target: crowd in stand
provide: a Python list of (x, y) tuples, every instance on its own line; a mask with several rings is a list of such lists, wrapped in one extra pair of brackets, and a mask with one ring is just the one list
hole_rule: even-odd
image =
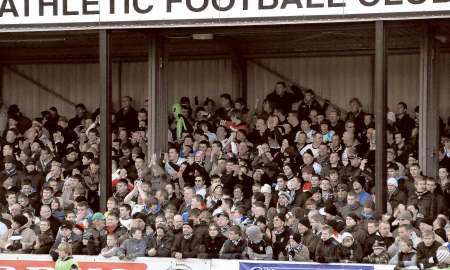
[(349, 101), (349, 112), (345, 114), (327, 100), (318, 102), (313, 91), (278, 81), (273, 92), (249, 109), (243, 99), (233, 100), (229, 94), (221, 94), (219, 104), (208, 98), (202, 103), (184, 96), (173, 107), (169, 117), (168, 152), (161, 155), (146, 156), (147, 113), (146, 109), (134, 110), (131, 97), (123, 97), (121, 109), (113, 114), (112, 152), (113, 158), (112, 184), (114, 192), (107, 202), (107, 212), (99, 212), (99, 111), (89, 113), (83, 104), (76, 105), (76, 115), (70, 119), (60, 115), (54, 106), (32, 120), (23, 115), (16, 104), (0, 112), (4, 119), (4, 133), (1, 139), (2, 155), (0, 162), (0, 250), (4, 253), (50, 254), (55, 261), (63, 253), (95, 255), (131, 260), (138, 257), (211, 258), (239, 259), (392, 264), (399, 268), (417, 267), (423, 269), (434, 267), (448, 267), (450, 263), (450, 225), (449, 221), (450, 185), (450, 137), (444, 123), (441, 128), (438, 178), (423, 175), (418, 162), (418, 107), (414, 116), (407, 115), (407, 104), (400, 102), (387, 114), (387, 185), (388, 189), (387, 212), (381, 213), (375, 209), (374, 178), (375, 129), (373, 115), (365, 112), (360, 100), (354, 98)]

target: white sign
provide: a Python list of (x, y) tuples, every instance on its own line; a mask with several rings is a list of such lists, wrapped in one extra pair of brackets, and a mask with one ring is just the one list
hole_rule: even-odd
[(185, 24), (195, 22), (217, 24), (224, 24), (229, 22), (250, 21), (308, 20), (319, 19), (337, 19), (363, 17), (422, 16), (436, 14), (450, 17), (450, 0), (0, 0), (0, 27), (23, 27), (36, 26), (44, 24), (59, 25), (71, 25), (79, 23), (93, 26), (123, 23), (139, 23), (146, 22), (152, 26), (162, 26), (170, 24)]

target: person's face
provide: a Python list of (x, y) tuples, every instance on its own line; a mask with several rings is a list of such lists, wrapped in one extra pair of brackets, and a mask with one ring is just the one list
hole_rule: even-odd
[(350, 103), (350, 105), (352, 112), (358, 112), (360, 109), (360, 107), (358, 103), (359, 102), (353, 101)]
[(426, 181), (421, 180), (417, 180), (419, 181), (416, 181), (415, 187), (417, 192), (423, 192), (425, 191), (427, 187), (426, 186)]
[(396, 191), (396, 187), (393, 185), (387, 185), (388, 191), (390, 193), (392, 193)]
[(331, 236), (329, 231), (327, 230), (322, 230), (321, 237), (322, 241), (327, 241)]
[(8, 195), (6, 199), (9, 206), (10, 205), (15, 204), (17, 201), (17, 199), (15, 195), (13, 194), (9, 194), (11, 195)]
[(376, 224), (372, 223), (368, 223), (367, 226), (367, 230), (369, 234), (372, 234), (376, 232), (378, 228), (377, 228)]
[(313, 176), (312, 178), (311, 176), (311, 181), (310, 181), (312, 186), (315, 187), (319, 187), (320, 185), (320, 178), (317, 176)]
[(347, 204), (350, 205), (354, 205), (356, 202), (357, 201), (355, 196), (347, 196)]
[(124, 183), (117, 183), (116, 188), (119, 193), (123, 193), (127, 192), (128, 189), (126, 184)]
[(390, 231), (390, 225), (385, 223), (380, 223), (379, 227), (378, 229), (380, 233), (382, 236), (386, 236), (389, 235)]
[(142, 238), (142, 231), (140, 230), (135, 230), (132, 236), (134, 238), (132, 239), (141, 240)]
[(278, 189), (282, 189), (286, 188), (286, 183), (283, 178), (278, 178), (277, 181), (277, 186), (280, 188)]
[(230, 103), (228, 99), (223, 97), (221, 97), (220, 100), (220, 104), (224, 107), (228, 106), (229, 104), (230, 106)]
[(13, 148), (12, 150), (11, 146), (7, 145), (5, 145), (2, 150), (3, 154), (3, 156), (9, 156), (13, 154)]
[(181, 216), (180, 215), (176, 215), (176, 217), (175, 215), (173, 220), (174, 228), (176, 229), (181, 229), (183, 225), (183, 220)]
[(310, 93), (306, 93), (304, 96), (304, 100), (307, 102), (310, 102), (314, 97), (314, 95)]
[(309, 154), (304, 154), (303, 157), (303, 162), (308, 165), (312, 164), (314, 159), (313, 156), (312, 156)]
[(434, 192), (437, 186), (436, 187), (436, 182), (432, 181), (426, 181), (426, 190), (432, 193)]
[[(316, 133), (313, 138), (313, 143), (316, 145), (320, 145), (322, 143), (323, 139), (323, 135), (319, 133)], [(320, 151), (320, 148), (319, 149)]]
[(403, 143), (403, 139), (401, 134), (397, 133), (394, 137), (395, 141), (396, 144), (400, 144)]
[(216, 238), (219, 233), (218, 228), (215, 226), (210, 226), (208, 231), (209, 235), (210, 236), (214, 238), (215, 236)]
[(285, 91), (286, 90), (284, 86), (281, 84), (276, 84), (275, 89), (275, 90), (277, 94), (278, 95), (282, 95)]
[(230, 231), (228, 236), (231, 241), (237, 241), (239, 239), (240, 235), (233, 231)]
[(397, 114), (401, 114), (405, 113), (406, 110), (405, 109), (402, 104), (397, 104), (396, 107)]
[[(275, 217), (273, 220), (273, 224), (274, 228), (282, 228), (284, 226), (284, 222), (278, 217)], [(283, 197), (284, 199), (284, 196), (280, 196)]]
[(78, 215), (83, 216), (83, 217), (87, 216), (87, 208), (83, 206), (80, 207), (79, 205), (77, 208), (77, 211)]
[(408, 239), (410, 237), (409, 232), (409, 231), (402, 227), (401, 226), (398, 230), (398, 234), (400, 238), (404, 239)]
[(109, 227), (113, 227), (117, 225), (118, 223), (118, 219), (114, 216), (108, 215), (110, 216), (106, 217), (106, 226)]
[(183, 225), (182, 228), (183, 235), (186, 235), (184, 236), (192, 234), (193, 230), (190, 226), (186, 225)]
[(425, 246), (429, 247), (432, 246), (434, 241), (434, 237), (432, 236), (425, 236), (423, 237), (423, 241), (425, 245)]
[(116, 240), (115, 236), (108, 235), (107, 238), (107, 245), (108, 247), (112, 247), (116, 246), (117, 242), (117, 238)]
[(313, 194), (312, 197), (314, 200), (314, 201), (319, 202), (322, 200), (322, 194), (319, 192), (317, 192)]
[(193, 194), (192, 190), (190, 189), (184, 189), (183, 196), (184, 194), (184, 198), (186, 202), (190, 202), (192, 200)]
[(39, 225), (40, 231), (41, 233), (46, 232), (50, 229), (50, 225), (48, 221), (40, 221)]
[(131, 106), (131, 101), (128, 97), (124, 97), (123, 99), (122, 97), (122, 106), (123, 108), (127, 108)]
[(418, 167), (416, 166), (411, 166), (410, 168), (410, 172), (411, 176), (415, 178), (416, 177), (418, 176), (420, 172)]
[(356, 225), (356, 221), (353, 219), (349, 217), (346, 217), (346, 226), (348, 227), (352, 227)]
[(329, 191), (331, 189), (331, 185), (329, 181), (324, 179), (324, 180), (321, 181), (320, 186), (321, 190), (324, 191)]
[(347, 200), (348, 203), (347, 191), (343, 189), (338, 189), (337, 194), (338, 199), (341, 200)]
[(306, 132), (308, 132), (310, 129), (310, 125), (308, 121), (304, 120), (302, 120), (301, 123), (301, 129)]
[(354, 183), (353, 181), (353, 187), (354, 191), (358, 194), (359, 193), (362, 191), (362, 187), (360, 183), (355, 181)]
[(107, 207), (108, 211), (110, 211), (115, 208), (117, 207), (116, 202), (113, 200), (108, 200), (107, 203)]
[(241, 189), (237, 188), (235, 188), (233, 192), (233, 194), (234, 198), (238, 198), (239, 199), (243, 197), (243, 194)]
[(351, 247), (352, 246), (354, 241), (353, 240), (351, 237), (348, 237), (344, 238), (343, 242), (343, 246), (347, 247)]
[(128, 218), (130, 213), (129, 212), (127, 208), (125, 207), (119, 207), (119, 211), (121, 219), (122, 218)]
[(333, 147), (338, 147), (340, 145), (341, 141), (340, 137), (338, 135), (334, 135), (332, 138), (331, 145), (332, 143)]
[(439, 174), (439, 178), (442, 180), (447, 180), (448, 174), (448, 172), (446, 168), (440, 168), (438, 172)]

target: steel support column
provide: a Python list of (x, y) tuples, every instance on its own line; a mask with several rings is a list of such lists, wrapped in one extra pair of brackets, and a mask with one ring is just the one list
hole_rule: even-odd
[(438, 73), (437, 71), (438, 47), (433, 34), (431, 27), (428, 23), (424, 23), (422, 30), (422, 34), (420, 52), (420, 68), (419, 121), (419, 162), (424, 174), (431, 177), (437, 177), (438, 167), (439, 136), (439, 104), (438, 100), (439, 96), (438, 80), (436, 77)]
[(112, 93), (111, 44), (110, 30), (100, 30), (99, 35), (100, 74), (100, 94), (101, 98), (100, 109), (100, 138), (101, 140), (100, 147), (100, 207), (101, 211), (106, 211), (107, 198), (111, 195), (111, 177), (112, 173), (111, 168), (111, 154), (112, 156), (111, 147), (112, 142), (111, 133), (111, 121), (112, 99)]
[(387, 61), (386, 52), (387, 54), (385, 23), (382, 21), (375, 21), (375, 43), (374, 76), (374, 103), (375, 119), (376, 141), (375, 164), (375, 179), (376, 189), (375, 193), (376, 197), (376, 209), (382, 213), (386, 212), (386, 193), (387, 189), (386, 172), (386, 129), (387, 99)]
[(149, 79), (148, 92), (148, 107), (149, 131), (147, 137), (149, 145), (148, 150), (148, 157), (149, 159), (154, 152), (158, 157), (167, 150), (168, 138), (168, 122), (169, 108), (171, 108), (171, 104), (168, 104), (167, 75), (166, 76), (167, 64), (167, 59), (168, 59), (164, 44), (165, 44), (164, 39), (155, 35), (150, 35), (148, 43), (148, 75)]

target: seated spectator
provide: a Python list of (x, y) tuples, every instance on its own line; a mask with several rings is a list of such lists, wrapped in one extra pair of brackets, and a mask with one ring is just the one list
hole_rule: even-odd
[(145, 256), (146, 246), (147, 248), (147, 242), (143, 237), (143, 230), (139, 228), (132, 228), (130, 231), (131, 238), (130, 239), (126, 239), (121, 245), (118, 251), (118, 255), (119, 259), (121, 259), (132, 260), (138, 257), (142, 257)]
[(246, 242), (242, 237), (242, 232), (239, 226), (234, 225), (230, 227), (228, 234), (228, 240), (225, 241), (220, 251), (219, 256), (222, 259), (241, 259), (245, 258), (245, 252), (247, 248), (247, 244)]
[(369, 255), (363, 259), (363, 263), (378, 264), (388, 264), (389, 262), (389, 255), (387, 254), (386, 247), (385, 243), (381, 241), (375, 240), (375, 241), (372, 247), (373, 252)]
[(302, 244), (301, 241), (301, 235), (297, 233), (291, 235), (287, 245), (285, 248), (285, 250), (281, 252), (279, 256), (279, 260), (284, 261), (308, 261), (310, 260), (310, 256), (309, 252), (308, 247)]
[(107, 237), (106, 242), (106, 246), (101, 250), (100, 255), (106, 258), (108, 258), (119, 255), (119, 249), (120, 249), (117, 242), (117, 238), (115, 234), (114, 233), (112, 234), (108, 234)]
[(389, 264), (394, 265), (395, 265), (397, 270), (398, 269), (413, 267), (416, 267), (417, 263), (417, 259), (415, 250), (413, 246), (413, 242), (409, 239), (404, 239), (406, 240), (400, 240), (399, 243), (400, 248), (397, 254), (396, 254), (390, 259)]

